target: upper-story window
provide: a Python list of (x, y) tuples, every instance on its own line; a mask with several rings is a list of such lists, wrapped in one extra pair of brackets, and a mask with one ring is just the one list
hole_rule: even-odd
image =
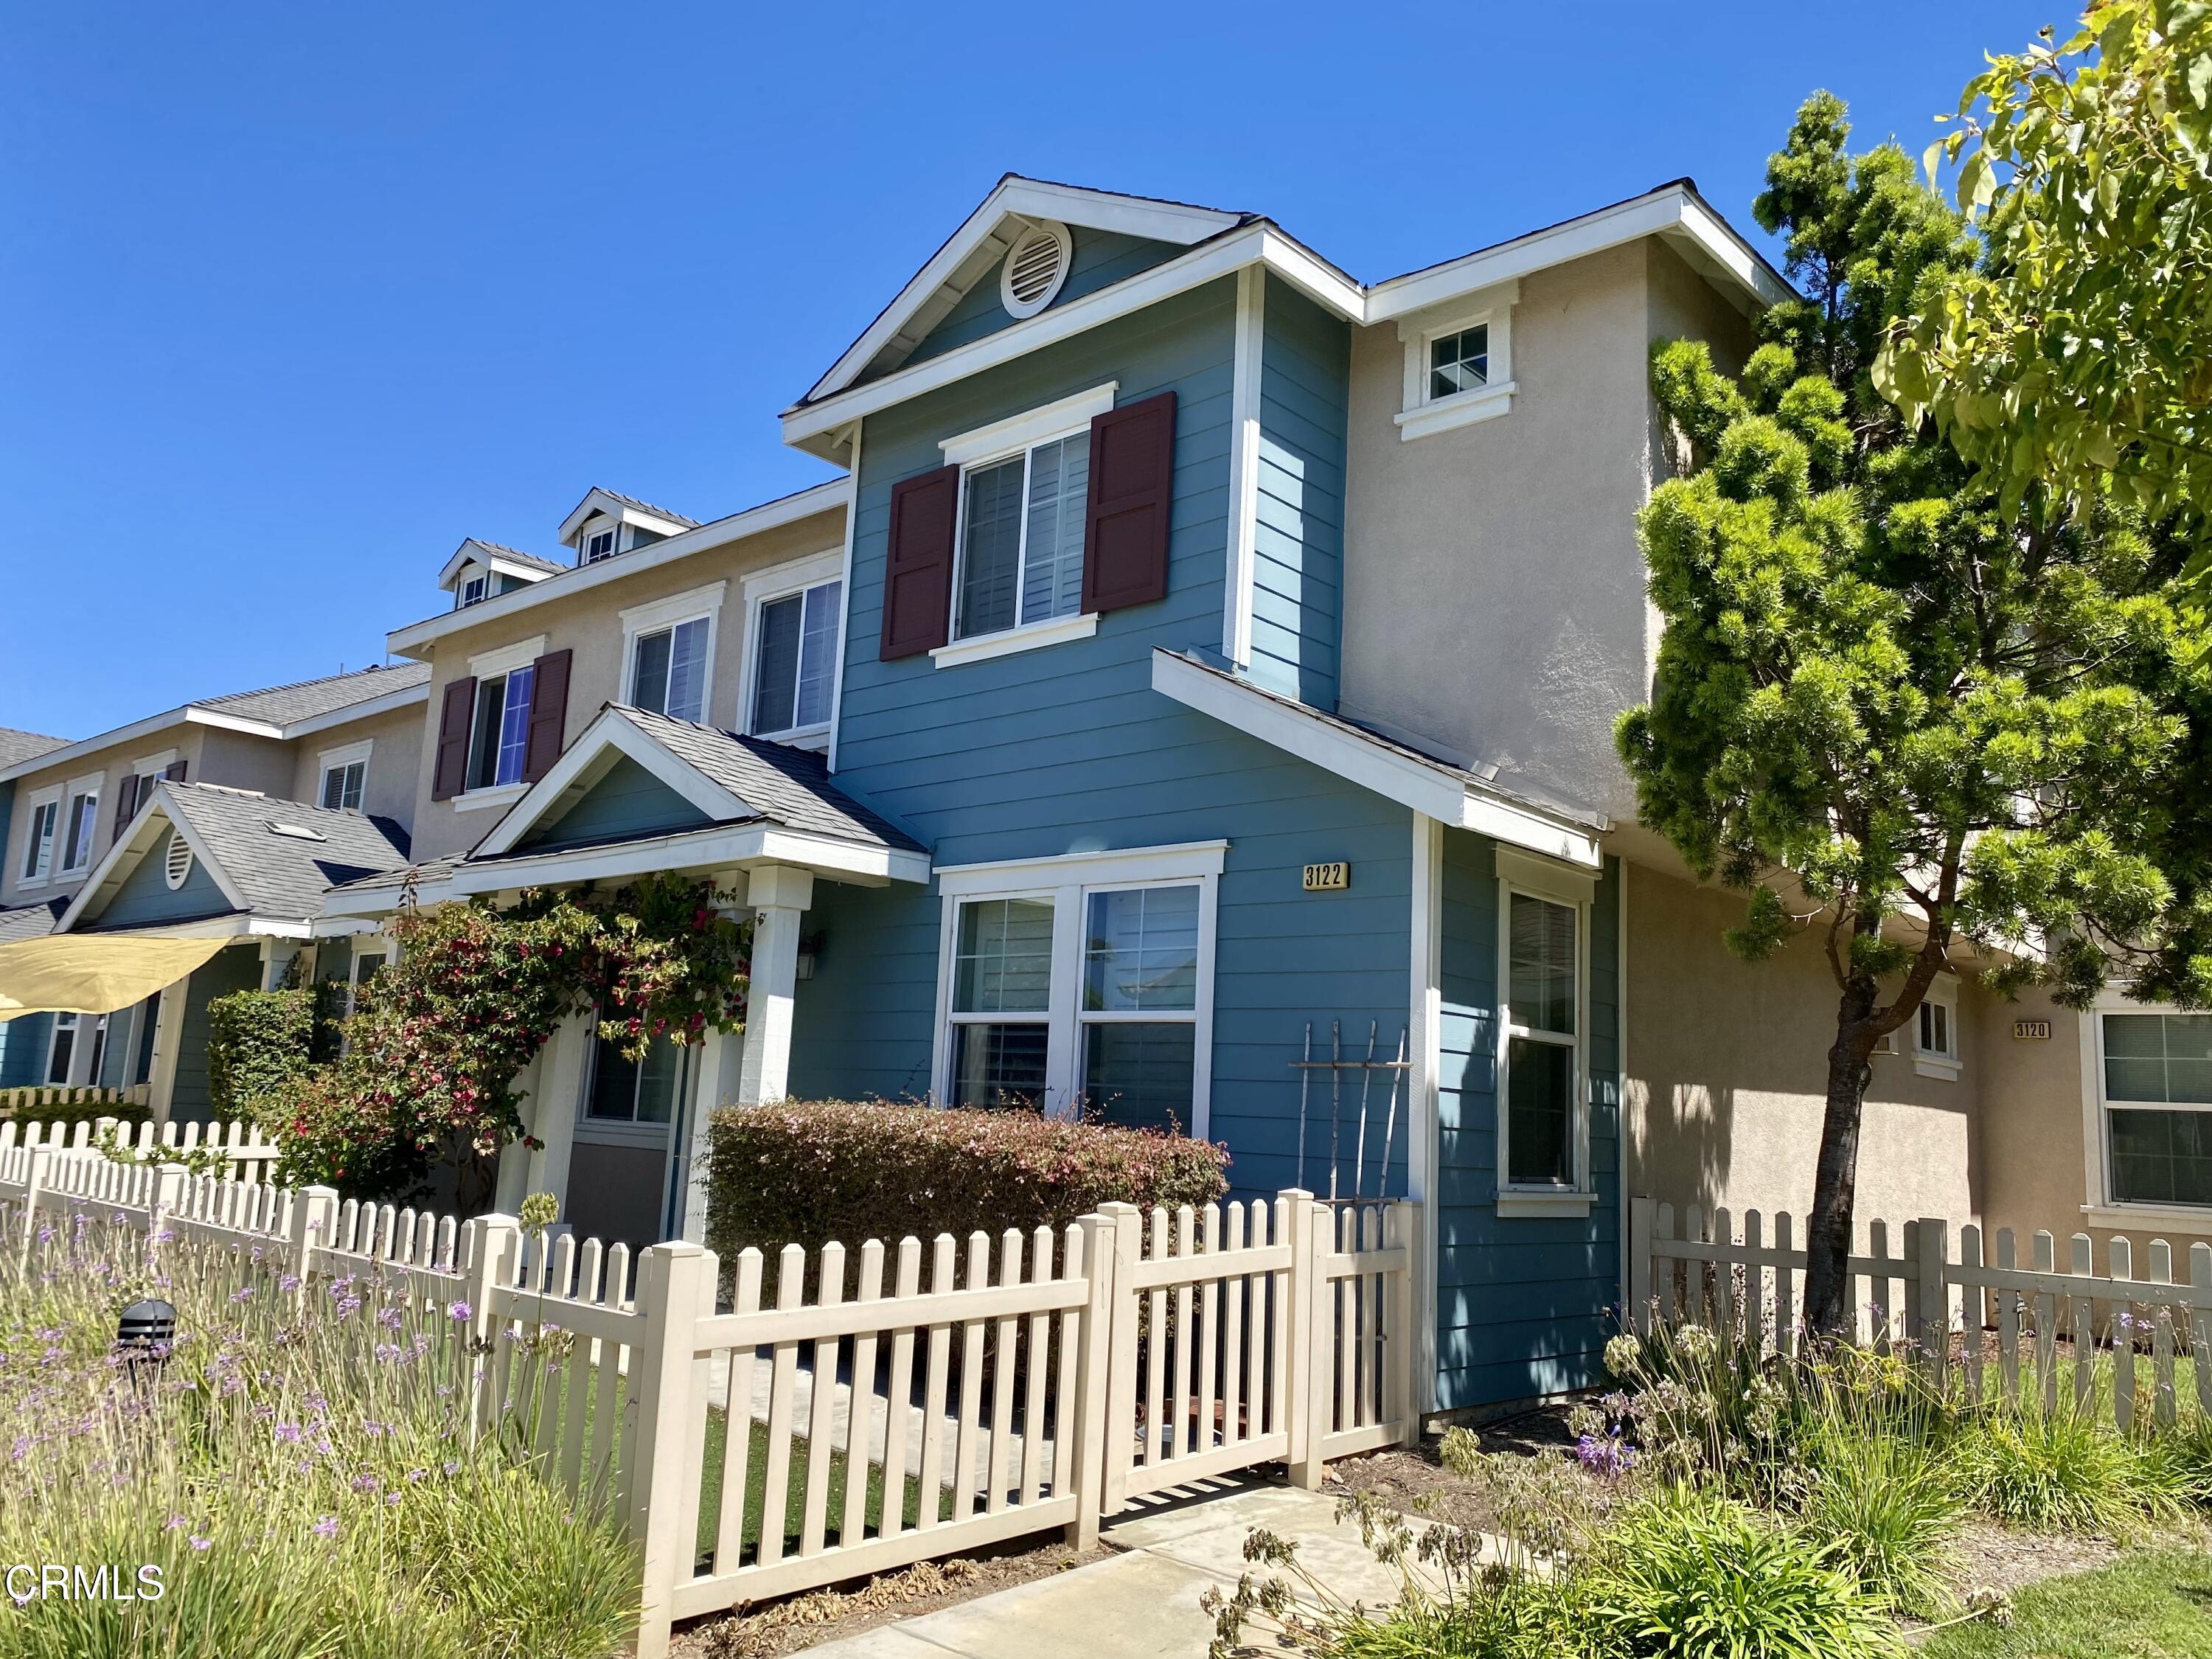
[(335, 810), (359, 810), (362, 806), (365, 787), (366, 769), (372, 751), (372, 739), (325, 752), (320, 756), (321, 781), (319, 799), (323, 808)]
[(20, 880), (27, 885), (42, 882), (52, 873), (61, 809), (60, 793), (57, 788), (31, 800), (27, 817), (24, 855), (20, 872)]
[(1402, 407), (1395, 418), (1402, 439), (1409, 441), (1508, 413), (1516, 388), (1511, 372), (1510, 313), (1517, 296), (1517, 283), (1507, 283), (1402, 319), (1398, 325), (1405, 358)]
[(466, 608), (483, 602), (489, 595), (490, 578), (489, 574), (480, 574), (469, 578), (461, 584), (457, 602), (457, 608)]
[(1913, 1051), (1916, 1073), (1955, 1080), (1961, 1075), (1962, 1065), (1954, 989), (1939, 982), (1926, 993), (1915, 1014)]
[(617, 550), (618, 526), (611, 526), (589, 533), (583, 542), (581, 562), (586, 565), (598, 562), (612, 556)]
[(624, 699), (633, 706), (682, 720), (702, 724), (708, 717), (717, 620), (727, 582), (718, 582), (624, 610), (620, 613), (625, 636)]
[(842, 634), (843, 592), (842, 550), (832, 550), (753, 573), (744, 579), (748, 640), (742, 710), (746, 732), (814, 747), (826, 737), (833, 713)]
[(480, 678), (477, 684), (474, 716), (467, 774), (467, 787), (474, 791), (524, 781), (535, 667), (524, 666)]
[(1014, 456), (968, 469), (963, 477), (962, 526), (953, 639), (960, 641), (1074, 614), (1079, 610), (1090, 440), (1086, 428), (1028, 448)]
[(87, 870), (92, 860), (100, 805), (101, 777), (98, 775), (72, 781), (69, 787), (65, 830), (61, 846), (61, 871), (66, 874)]

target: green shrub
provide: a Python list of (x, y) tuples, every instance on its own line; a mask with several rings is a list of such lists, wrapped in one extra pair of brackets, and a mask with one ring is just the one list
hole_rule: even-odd
[(1801, 1528), (1867, 1589), (1887, 1597), (1901, 1610), (1926, 1615), (1939, 1607), (1949, 1588), (1949, 1544), (1966, 1507), (1947, 1462), (1929, 1446), (1898, 1435), (1825, 1430), (1810, 1437), (1806, 1484), (1798, 1516)]
[(267, 991), (241, 991), (209, 1003), (208, 1066), (210, 1097), (216, 1116), (227, 1119), (257, 1119), (261, 1107), (333, 1056), (337, 1049), (337, 1000), (342, 988), (331, 981)]
[[(134, 1127), (149, 1118), (148, 1108), (116, 1100), (111, 1090), (43, 1088), (0, 1091), (0, 1121), (13, 1122), (20, 1126), (56, 1124), (70, 1127), (80, 1121), (94, 1122), (105, 1117)], [(40, 1099), (50, 1095), (59, 1098)]]
[(1687, 1487), (1673, 1487), (1625, 1511), (1576, 1573), (1577, 1619), (1601, 1653), (1666, 1659), (1869, 1659), (1901, 1652), (1884, 1600), (1866, 1591), (1820, 1547), (1732, 1500)]
[(912, 1103), (787, 1101), (763, 1107), (724, 1107), (710, 1117), (708, 1244), (729, 1264), (744, 1248), (884, 1239), (1063, 1225), (1109, 1200), (1169, 1207), (1215, 1201), (1226, 1192), (1224, 1151), (1205, 1141), (1012, 1111), (944, 1109)]
[(2032, 1399), (2017, 1408), (1991, 1408), (1968, 1421), (1951, 1448), (1962, 1491), (1972, 1506), (2008, 1525), (2045, 1530), (2120, 1531), (2175, 1503), (2170, 1476), (2154, 1455), (2124, 1439), (2113, 1428), (2063, 1405), (2051, 1413)]

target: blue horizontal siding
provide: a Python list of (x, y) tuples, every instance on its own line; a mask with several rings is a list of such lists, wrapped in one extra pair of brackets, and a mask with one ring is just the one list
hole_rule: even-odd
[(204, 1121), (212, 1115), (208, 1085), (207, 1053), (209, 1030), (208, 1006), (212, 1000), (234, 992), (256, 988), (261, 981), (258, 946), (248, 945), (226, 948), (195, 971), (187, 981), (170, 1109), (171, 1120), (181, 1121)]
[(1257, 683), (1322, 708), (1334, 710), (1339, 693), (1350, 330), (1295, 290), (1271, 276), (1267, 278), (1258, 410), (1261, 441), (1257, 486), (1250, 673)]
[(196, 858), (183, 884), (173, 891), (167, 884), (166, 866), (170, 836), (165, 836), (134, 866), (107, 903), (88, 916), (88, 926), (103, 930), (226, 914), (234, 909), (202, 861)]
[(53, 1015), (41, 1013), (27, 1015), (0, 1024), (0, 1089), (38, 1085), (46, 1082), (45, 1069), (51, 1040)]
[(1590, 1165), (1597, 1200), (1588, 1218), (1502, 1218), (1498, 1216), (1495, 1078), (1498, 895), (1493, 845), (1485, 837), (1447, 829), (1443, 859), (1438, 1165), (1436, 1172), (1438, 1407), (1469, 1407), (1595, 1385), (1602, 1379), (1601, 1351), (1614, 1328), (1609, 1310), (1619, 1299), (1619, 1115), (1618, 862), (1608, 861), (1592, 905), (1589, 1018)]
[(625, 754), (560, 817), (532, 831), (520, 844), (526, 848), (550, 848), (585, 842), (664, 834), (701, 826), (708, 821), (706, 814), (637, 762)]

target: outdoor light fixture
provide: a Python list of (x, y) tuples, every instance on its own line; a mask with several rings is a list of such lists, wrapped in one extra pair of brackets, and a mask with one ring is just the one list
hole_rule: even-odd
[(177, 1316), (175, 1307), (166, 1300), (150, 1299), (131, 1304), (120, 1316), (116, 1346), (132, 1364), (143, 1362), (159, 1363), (175, 1335)]

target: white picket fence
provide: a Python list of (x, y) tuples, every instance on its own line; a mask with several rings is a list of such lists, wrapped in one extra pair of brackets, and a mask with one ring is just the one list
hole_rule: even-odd
[(258, 1126), (242, 1122), (168, 1122), (157, 1127), (149, 1121), (129, 1126), (106, 1117), (70, 1123), (0, 1121), (0, 1152), (14, 1147), (46, 1146), (63, 1152), (100, 1158), (99, 1139), (102, 1129), (114, 1128), (118, 1148), (149, 1160), (156, 1152), (186, 1153), (220, 1148), (227, 1154), (231, 1178), (247, 1182), (269, 1181), (282, 1148)]
[[(1081, 1545), (1136, 1497), (1258, 1464), (1280, 1462), (1300, 1485), (1318, 1486), (1326, 1460), (1414, 1437), (1415, 1208), (1401, 1201), (1329, 1207), (1306, 1193), (1171, 1212), (1110, 1204), (1061, 1230), (821, 1247), (738, 1255), (729, 1312), (717, 1310), (717, 1258), (693, 1243), (665, 1243), (631, 1253), (562, 1236), (538, 1248), (509, 1216), (453, 1218), (345, 1202), (327, 1188), (292, 1189), (0, 1144), (0, 1195), (26, 1259), (45, 1215), (98, 1206), (186, 1238), (255, 1239), (307, 1275), (371, 1274), (425, 1308), (467, 1302), (481, 1356), (476, 1419), (519, 1413), (548, 1478), (603, 1494), (641, 1549), (641, 1659), (665, 1655), (672, 1621), (1059, 1528)], [(757, 1515), (746, 1502), (757, 1457), (764, 1487)], [(834, 1464), (852, 1472), (833, 1506)]]
[[(1862, 1340), (1880, 1346), (1910, 1338), (1919, 1361), (1941, 1382), (1956, 1362), (1969, 1400), (1988, 1398), (1986, 1334), (1994, 1332), (2001, 1397), (2015, 1406), (2030, 1382), (2047, 1409), (2056, 1409), (2068, 1368), (2074, 1402), (2087, 1410), (2095, 1401), (2099, 1356), (2108, 1357), (2114, 1374), (2111, 1407), (2122, 1430), (2136, 1421), (2138, 1361), (2148, 1361), (2152, 1413), (2161, 1425), (2176, 1420), (2178, 1358), (2190, 1357), (2198, 1407), (2212, 1414), (2212, 1243), (2191, 1243), (2187, 1280), (2175, 1281), (2172, 1249), (2166, 1240), (2150, 1241), (2140, 1275), (2130, 1240), (2116, 1237), (2106, 1243), (2107, 1272), (2095, 1272), (2094, 1240), (2083, 1232), (2070, 1237), (2068, 1267), (2058, 1267), (2054, 1235), (2035, 1232), (2029, 1266), (2021, 1266), (2014, 1231), (2000, 1228), (1990, 1241), (1975, 1224), (1960, 1226), (1956, 1259), (1952, 1256), (1949, 1221), (1927, 1217), (1892, 1228), (1880, 1218), (1866, 1224), (1864, 1252), (1850, 1256), (1848, 1295)], [(1632, 1199), (1629, 1307), (1638, 1324), (1698, 1322), (1778, 1354), (1792, 1354), (1802, 1340), (1802, 1275), (1807, 1259), (1787, 1212), (1772, 1216), (1771, 1238), (1760, 1212), (1685, 1207), (1678, 1229), (1675, 1208), (1647, 1197)]]

